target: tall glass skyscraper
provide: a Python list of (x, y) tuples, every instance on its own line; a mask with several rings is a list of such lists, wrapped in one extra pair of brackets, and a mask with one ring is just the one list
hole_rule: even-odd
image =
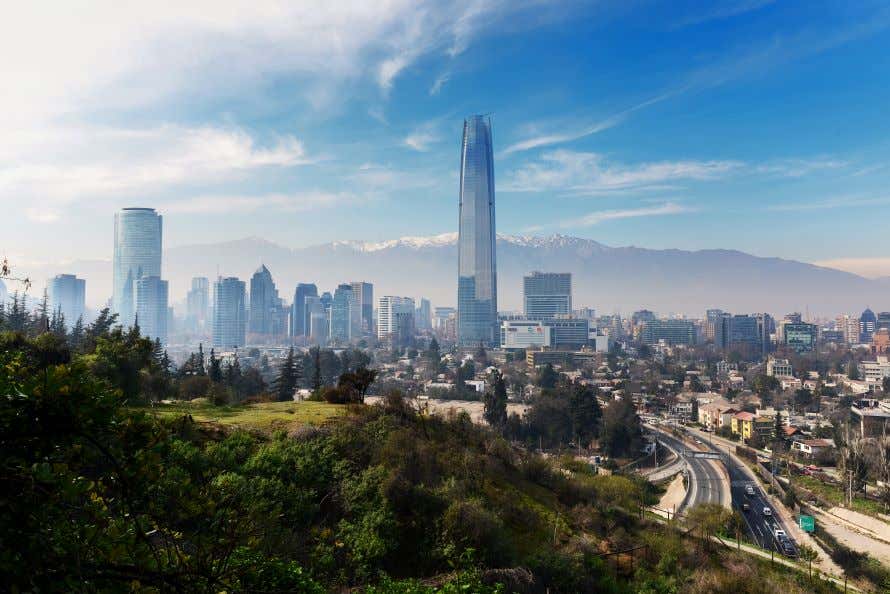
[(499, 331), (497, 321), (496, 239), (495, 226), (495, 187), (491, 127), (490, 119), (477, 114), (464, 121), (461, 157), (458, 250), (459, 262), (457, 334), (458, 343), (463, 346), (479, 345), (496, 346), (499, 342)]
[(329, 338), (334, 341), (344, 343), (349, 342), (353, 337), (353, 331), (354, 327), (353, 320), (356, 310), (354, 304), (355, 300), (351, 284), (340, 284), (336, 289), (333, 298), (330, 314), (330, 325)]
[(246, 314), (246, 287), (244, 282), (234, 277), (221, 278), (216, 281), (214, 288), (213, 335), (213, 346), (217, 348), (232, 349), (245, 346)]
[(159, 340), (162, 345), (167, 343), (168, 331), (167, 325), (168, 309), (168, 282), (161, 279), (157, 276), (142, 276), (136, 282), (136, 314), (142, 335), (153, 340)]
[(61, 274), (51, 278), (47, 285), (47, 290), (50, 309), (52, 313), (58, 312), (62, 314), (67, 328), (71, 329), (83, 315), (85, 311), (85, 280), (70, 274)]
[(298, 283), (295, 289), (293, 304), (291, 308), (290, 333), (291, 337), (300, 336), (308, 336), (310, 333), (310, 311), (307, 305), (307, 298), (318, 296), (317, 286), (312, 283)]
[(153, 208), (125, 208), (115, 214), (114, 227), (113, 293), (112, 308), (119, 316), (119, 322), (126, 327), (132, 326), (135, 318), (135, 295), (136, 281), (142, 277), (161, 277), (162, 238), (162, 218)]
[(274, 320), (279, 300), (278, 293), (271, 274), (264, 264), (252, 275), (250, 282), (250, 293), (248, 331), (252, 334), (260, 334), (267, 335), (274, 334)]

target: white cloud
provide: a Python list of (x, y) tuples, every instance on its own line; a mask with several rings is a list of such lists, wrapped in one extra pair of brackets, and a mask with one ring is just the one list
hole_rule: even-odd
[(728, 1), (724, 1), (717, 3), (716, 7), (711, 7), (694, 14), (688, 16), (675, 23), (674, 28), (679, 28), (692, 25), (696, 25), (715, 20), (722, 20), (760, 9), (768, 5), (772, 4), (777, 0), (748, 0)]
[(673, 202), (667, 202), (657, 206), (650, 206), (631, 209), (605, 210), (592, 212), (579, 218), (566, 220), (561, 223), (562, 227), (569, 228), (593, 226), (605, 221), (629, 218), (673, 215), (683, 213), (692, 212), (695, 210)]
[(631, 114), (637, 111), (661, 102), (683, 91), (666, 92), (593, 123), (582, 123), (574, 122), (568, 125), (564, 124), (528, 124), (524, 127), (533, 129), (550, 128), (555, 127), (561, 130), (556, 132), (539, 133), (527, 138), (509, 145), (499, 155), (506, 156), (517, 152), (574, 141), (607, 130), (620, 124)]
[(828, 157), (818, 157), (809, 159), (782, 159), (756, 166), (755, 171), (759, 173), (789, 177), (803, 177), (819, 171), (838, 169), (847, 167), (848, 163), (844, 161)]
[(840, 208), (847, 208), (867, 206), (877, 206), (890, 205), (890, 196), (879, 196), (875, 197), (856, 195), (848, 195), (825, 198), (814, 200), (808, 200), (804, 202), (795, 202), (770, 205), (765, 209), (770, 211), (791, 212), (799, 212), (813, 210), (826, 210)]
[(277, 193), (262, 195), (219, 195), (199, 196), (176, 201), (164, 206), (164, 213), (213, 214), (248, 213), (262, 209), (271, 211), (300, 212), (329, 207), (359, 200), (356, 195), (349, 193), (303, 192), (292, 194), (283, 194)]
[(164, 126), (126, 129), (91, 127), (58, 128), (52, 137), (22, 142), (8, 146), (0, 166), (0, 202), (29, 201), (28, 218), (38, 222), (53, 222), (63, 208), (76, 202), (81, 206), (87, 201), (184, 185), (233, 179), (263, 168), (287, 168), (311, 163), (302, 142), (291, 136), (282, 136), (264, 147), (245, 131), (235, 128)]
[(509, 174), (504, 190), (519, 192), (557, 191), (575, 195), (596, 195), (617, 192), (663, 190), (671, 187), (672, 183), (685, 180), (713, 180), (731, 174), (743, 165), (736, 161), (698, 161), (692, 160), (655, 162), (632, 165), (611, 163), (603, 156), (597, 153), (556, 150), (542, 155), (540, 160), (528, 163)]
[(431, 144), (438, 142), (439, 138), (430, 131), (418, 130), (406, 137), (403, 141), (404, 144), (415, 151), (425, 152), (429, 150)]
[(442, 88), (450, 79), (450, 73), (446, 72), (439, 75), (434, 81), (429, 90), (429, 95), (433, 96), (438, 95)]

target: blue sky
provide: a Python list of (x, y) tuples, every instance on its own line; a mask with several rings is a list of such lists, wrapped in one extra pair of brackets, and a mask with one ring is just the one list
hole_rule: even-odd
[(259, 236), (291, 247), (345, 239), (379, 240), (456, 230), (459, 141), (465, 114), (492, 113), (496, 158), (498, 231), (513, 234), (571, 234), (613, 245), (694, 249), (718, 247), (834, 265), (871, 276), (890, 273), (890, 119), (890, 9), (883, 2), (783, 2), (778, 0), (562, 2), (479, 0), (473, 2), (419, 1), (310, 3), (219, 0), (123, 7), (117, 2), (92, 2), (61, 9), (57, 3), (19, 3), (0, 26), (0, 70), (6, 78), (0, 104), (0, 253), (26, 266), (111, 256), (112, 212), (123, 205), (154, 206), (165, 215), (165, 246)]

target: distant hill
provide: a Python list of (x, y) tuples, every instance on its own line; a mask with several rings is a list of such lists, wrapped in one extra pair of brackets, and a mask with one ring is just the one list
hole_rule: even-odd
[[(545, 237), (522, 237), (501, 235), (498, 239), (499, 306), (501, 310), (520, 310), (522, 276), (533, 270), (573, 272), (575, 305), (593, 307), (604, 313), (648, 308), (658, 312), (702, 315), (706, 308), (716, 307), (735, 312), (766, 311), (777, 314), (808, 310), (812, 315), (834, 315), (840, 312), (859, 312), (868, 305), (875, 310), (890, 310), (890, 279), (872, 280), (846, 272), (791, 260), (758, 257), (734, 250), (655, 250), (632, 247), (609, 247), (592, 240), (560, 235)], [(165, 252), (164, 273), (170, 284), (171, 302), (183, 301), (192, 276), (234, 275), (246, 280), (261, 263), (269, 267), (283, 297), (290, 302), (296, 282), (315, 282), (321, 290), (333, 290), (340, 281), (365, 280), (375, 284), (375, 295), (392, 294), (429, 297), (434, 305), (455, 305), (457, 268), (456, 233), (427, 237), (409, 237), (383, 242), (344, 241), (293, 249), (258, 238), (172, 248)], [(93, 304), (104, 302), (111, 291), (111, 262), (74, 262), (63, 270), (88, 277), (88, 301)], [(31, 275), (38, 279), (34, 287), (42, 287), (41, 276)], [(62, 271), (45, 270), (44, 277)]]

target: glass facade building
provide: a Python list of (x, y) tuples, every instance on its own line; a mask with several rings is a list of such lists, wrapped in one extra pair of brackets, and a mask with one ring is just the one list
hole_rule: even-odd
[(246, 305), (246, 283), (234, 277), (218, 278), (214, 286), (213, 337), (213, 347), (225, 350), (234, 349), (245, 345), (246, 320), (247, 316)]
[(354, 305), (354, 310), (359, 316), (353, 321), (354, 327), (354, 335), (365, 334), (371, 334), (374, 328), (373, 315), (374, 306), (373, 297), (373, 285), (367, 282), (357, 281), (351, 283), (353, 293)]
[(290, 334), (292, 337), (309, 335), (311, 326), (310, 319), (311, 312), (307, 304), (308, 298), (318, 298), (318, 290), (316, 285), (311, 283), (298, 283), (295, 289), (294, 298), (291, 308)]
[(114, 225), (113, 293), (112, 304), (113, 311), (119, 314), (119, 321), (125, 327), (132, 326), (135, 318), (135, 297), (136, 281), (143, 276), (161, 277), (162, 239), (162, 218), (153, 208), (125, 208), (115, 214)]
[(523, 278), (524, 313), (530, 319), (548, 320), (560, 315), (567, 315), (572, 313), (571, 273), (547, 273), (535, 271)]
[(64, 318), (66, 327), (70, 330), (85, 313), (85, 280), (70, 274), (61, 274), (54, 277), (48, 282), (47, 291), (50, 313), (60, 312)]
[(491, 124), (490, 119), (476, 114), (464, 121), (461, 157), (460, 184), (458, 255), (459, 261), (457, 332), (458, 343), (463, 346), (479, 345), (497, 346), (500, 335), (497, 314), (496, 239), (495, 226), (495, 188)]
[(142, 276), (136, 282), (136, 316), (142, 335), (153, 340), (159, 340), (162, 345), (167, 344), (168, 326), (168, 282), (161, 279), (157, 276)]
[(205, 277), (194, 277), (191, 281), (191, 288), (187, 295), (187, 326), (192, 331), (203, 331), (206, 327), (208, 319), (209, 306), (210, 302), (209, 297), (209, 280)]
[(352, 318), (355, 312), (353, 292), (351, 284), (340, 284), (335, 291), (331, 305), (330, 314), (330, 327), (329, 338), (333, 341), (343, 343), (348, 343), (353, 337), (352, 333), (354, 326)]
[(252, 275), (250, 283), (250, 293), (248, 331), (252, 334), (270, 335), (276, 334), (276, 310), (279, 300), (278, 293), (271, 274), (264, 264)]

